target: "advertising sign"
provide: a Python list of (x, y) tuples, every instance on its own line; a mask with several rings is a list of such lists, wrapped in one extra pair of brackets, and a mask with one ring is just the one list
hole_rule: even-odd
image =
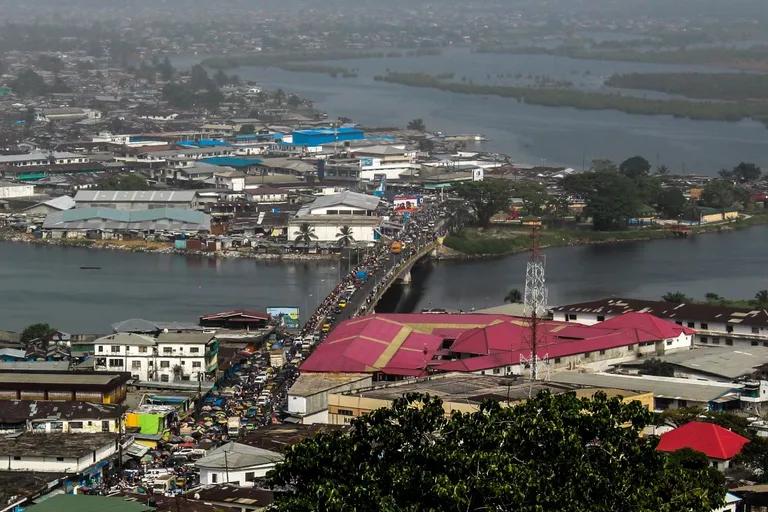
[(265, 310), (272, 318), (278, 320), (280, 325), (288, 329), (292, 330), (300, 328), (299, 311), (299, 307), (269, 307)]

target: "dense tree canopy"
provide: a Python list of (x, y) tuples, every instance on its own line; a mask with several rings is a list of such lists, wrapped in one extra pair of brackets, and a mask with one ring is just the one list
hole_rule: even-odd
[(129, 174), (125, 175), (116, 175), (110, 176), (101, 181), (98, 187), (103, 190), (147, 190), (150, 188), (146, 180), (142, 176), (135, 174)]
[(722, 504), (725, 493), (722, 476), (701, 457), (669, 456), (655, 450), (657, 439), (638, 435), (652, 415), (637, 402), (627, 404), (598, 392), (594, 399), (578, 399), (573, 393), (555, 395), (545, 392), (512, 408), (486, 402), (478, 413), (445, 415), (440, 399), (413, 395), (396, 400), (391, 409), (380, 409), (353, 421), (350, 431), (320, 434), (288, 449), (284, 462), (268, 475), (269, 484), (289, 491), (276, 495), (276, 511), (435, 512), (451, 511), (596, 512), (709, 512)]
[(673, 219), (678, 217), (684, 213), (687, 202), (681, 190), (674, 188), (669, 188), (661, 191), (657, 197), (656, 202), (657, 207), (664, 217), (668, 219)]
[(48, 92), (48, 86), (42, 77), (37, 73), (29, 68), (20, 72), (16, 78), (10, 82), (10, 86), (17, 95), (24, 97), (31, 97), (43, 95)]
[(592, 216), (594, 229), (601, 230), (621, 229), (626, 226), (628, 219), (638, 214), (642, 206), (642, 198), (638, 191), (637, 183), (626, 176), (612, 171), (602, 171), (572, 174), (564, 178), (562, 185), (567, 192), (581, 196), (587, 203), (586, 213)]
[(426, 126), (424, 120), (419, 118), (409, 121), (407, 125), (407, 129), (416, 131), (425, 132), (426, 130)]
[(741, 162), (730, 171), (725, 169), (721, 170), (719, 174), (723, 179), (734, 180), (740, 183), (746, 183), (758, 180), (761, 176), (761, 168), (752, 163)]
[(46, 339), (52, 336), (57, 331), (46, 323), (36, 323), (38, 324), (33, 324), (25, 328), (22, 332), (20, 340), (23, 344), (36, 339)]
[(678, 291), (673, 292), (669, 292), (663, 295), (662, 298), (663, 301), (678, 304), (685, 303), (689, 303), (693, 302), (693, 299), (689, 297), (682, 292)]
[(731, 207), (737, 202), (740, 197), (740, 192), (731, 181), (723, 179), (710, 180), (706, 185), (702, 193), (701, 200), (702, 205), (718, 209), (725, 209)]
[(484, 180), (479, 181), (463, 183), (455, 188), (456, 193), (463, 199), (469, 202), (481, 227), (486, 227), (490, 224), (490, 220), (493, 215), (509, 207), (511, 196), (511, 190), (509, 185), (506, 181), (496, 180)]
[(512, 187), (512, 195), (523, 200), (523, 205), (527, 214), (536, 216), (540, 216), (544, 211), (545, 207), (550, 199), (545, 186), (537, 182), (531, 181), (521, 181), (515, 183)]
[(626, 176), (634, 179), (639, 177), (648, 175), (650, 171), (651, 167), (650, 163), (642, 156), (635, 156), (630, 158), (629, 158), (622, 162), (619, 167), (619, 171)]

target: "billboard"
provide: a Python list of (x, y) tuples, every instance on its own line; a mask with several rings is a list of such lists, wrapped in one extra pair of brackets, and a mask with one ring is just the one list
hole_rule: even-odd
[(287, 329), (294, 330), (300, 329), (299, 311), (299, 307), (266, 307), (266, 313), (268, 314), (274, 319), (279, 320), (279, 324)]

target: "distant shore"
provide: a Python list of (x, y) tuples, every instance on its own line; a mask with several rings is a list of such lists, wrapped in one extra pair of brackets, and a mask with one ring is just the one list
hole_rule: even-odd
[(339, 254), (276, 253), (262, 253), (251, 251), (230, 250), (216, 251), (192, 251), (175, 249), (172, 243), (164, 242), (153, 242), (141, 240), (129, 241), (113, 240), (37, 239), (25, 234), (13, 233), (0, 230), (0, 242), (6, 242), (46, 246), (92, 249), (139, 253), (170, 254), (184, 256), (206, 257), (212, 259), (245, 259), (283, 261), (326, 261), (339, 259)]
[[(438, 252), (437, 260), (470, 260), (487, 259), (512, 255), (530, 251), (530, 233), (520, 226), (493, 226), (485, 230), (477, 228), (466, 228), (459, 233), (448, 237), (443, 246)], [(544, 249), (549, 248), (588, 245), (597, 245), (679, 238), (673, 231), (661, 228), (649, 228), (619, 231), (592, 231), (568, 228), (545, 228), (541, 231), (540, 248)], [(691, 226), (690, 237), (701, 234), (725, 232), (768, 224), (768, 213), (760, 213), (733, 222), (696, 226)]]

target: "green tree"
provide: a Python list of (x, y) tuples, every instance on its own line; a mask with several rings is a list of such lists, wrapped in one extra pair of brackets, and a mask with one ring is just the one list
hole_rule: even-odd
[(213, 83), (204, 67), (198, 64), (191, 68), (190, 73), (189, 86), (195, 91), (206, 89), (211, 89), (215, 87), (214, 81)]
[(726, 299), (718, 294), (713, 292), (709, 292), (705, 294), (705, 300), (710, 303), (718, 304), (722, 304), (726, 302)]
[(340, 228), (340, 232), (336, 235), (338, 245), (344, 247), (348, 247), (355, 242), (352, 229), (349, 226), (345, 225)]
[(705, 206), (722, 210), (732, 207), (738, 198), (738, 194), (734, 185), (730, 180), (716, 179), (708, 182), (705, 186), (702, 192), (701, 201), (702, 205)]
[(755, 302), (759, 307), (764, 308), (768, 308), (768, 290), (759, 290), (755, 295)]
[(634, 179), (642, 176), (646, 176), (649, 174), (651, 167), (650, 163), (642, 156), (634, 156), (627, 159), (620, 164), (619, 169), (620, 172), (630, 178)]
[(20, 339), (21, 343), (24, 344), (37, 339), (41, 339), (46, 340), (56, 333), (56, 329), (52, 328), (48, 323), (38, 323), (37, 324), (33, 324), (27, 327), (22, 331)]
[(670, 170), (667, 166), (662, 164), (663, 165), (658, 166), (656, 172), (657, 174), (661, 176), (665, 176), (670, 174)]
[(391, 408), (379, 409), (352, 421), (350, 429), (319, 434), (287, 449), (284, 461), (268, 474), (268, 486), (287, 490), (276, 495), (275, 510), (297, 512), (394, 512), (487, 511), (554, 512), (586, 511), (595, 512), (670, 512), (674, 511), (709, 512), (724, 503), (725, 489), (722, 475), (707, 464), (692, 463), (690, 456), (673, 456), (656, 451), (657, 438), (639, 436), (643, 429), (653, 416), (637, 402), (627, 404), (598, 392), (593, 399), (578, 399), (574, 393), (555, 395), (543, 392), (521, 404), (506, 408), (490, 401), (483, 404), (478, 412), (445, 414), (439, 398), (410, 394), (394, 401)]
[(682, 292), (677, 291), (675, 292), (668, 292), (662, 296), (662, 300), (666, 302), (678, 304), (685, 303), (690, 303), (694, 301)]
[(290, 94), (288, 97), (287, 101), (287, 105), (292, 108), (296, 108), (300, 106), (302, 102), (300, 97), (294, 94)]
[(659, 418), (661, 423), (675, 427), (679, 427), (692, 421), (698, 420), (705, 412), (701, 407), (683, 407), (682, 408), (672, 409), (667, 409), (660, 413)]
[(10, 86), (17, 95), (24, 97), (32, 97), (44, 95), (48, 92), (48, 86), (42, 77), (34, 71), (30, 69), (27, 69), (20, 72), (16, 78), (10, 82)]
[(545, 207), (550, 199), (545, 186), (537, 182), (531, 181), (521, 181), (513, 184), (511, 192), (514, 196), (522, 199), (525, 210), (529, 215), (539, 216), (543, 214)]
[(743, 448), (741, 453), (736, 458), (734, 462), (750, 471), (751, 475), (749, 479), (763, 484), (768, 483), (768, 439), (761, 437), (754, 436), (749, 443)]
[(294, 233), (296, 242), (304, 243), (308, 248), (312, 241), (318, 238), (314, 231), (314, 228), (307, 223), (303, 223), (299, 226), (299, 230)]
[(735, 179), (741, 183), (745, 183), (755, 181), (759, 179), (761, 175), (761, 169), (753, 163), (740, 162), (733, 170), (731, 174)]
[(255, 131), (255, 126), (252, 124), (244, 124), (240, 127), (239, 134), (243, 135), (247, 135), (254, 134), (256, 130)]
[(682, 192), (676, 188), (669, 188), (661, 191), (658, 196), (656, 202), (657, 207), (666, 219), (672, 219), (680, 217), (683, 213), (687, 202)]
[(511, 196), (511, 191), (508, 182), (499, 180), (484, 180), (480, 181), (468, 182), (459, 184), (455, 189), (458, 196), (468, 202), (473, 210), (479, 225), (484, 228), (489, 226), (491, 217), (495, 214), (509, 207)]
[(519, 289), (513, 287), (507, 294), (504, 298), (504, 303), (523, 303), (523, 298), (522, 294)]
[(172, 65), (169, 58), (166, 56), (161, 63), (157, 64), (157, 69), (160, 74), (161, 79), (166, 82), (172, 80), (175, 73), (175, 70)]
[(407, 125), (407, 129), (422, 132), (426, 132), (426, 126), (424, 120), (419, 118), (409, 121)]
[(609, 171), (572, 174), (562, 180), (562, 186), (567, 192), (581, 196), (585, 201), (587, 205), (585, 213), (592, 216), (594, 229), (601, 231), (624, 228), (628, 220), (640, 211), (642, 204), (636, 183), (631, 179), (621, 174)]
[(675, 373), (675, 368), (671, 363), (665, 362), (655, 358), (644, 360), (638, 373), (644, 375), (648, 375), (670, 377), (674, 377)]

